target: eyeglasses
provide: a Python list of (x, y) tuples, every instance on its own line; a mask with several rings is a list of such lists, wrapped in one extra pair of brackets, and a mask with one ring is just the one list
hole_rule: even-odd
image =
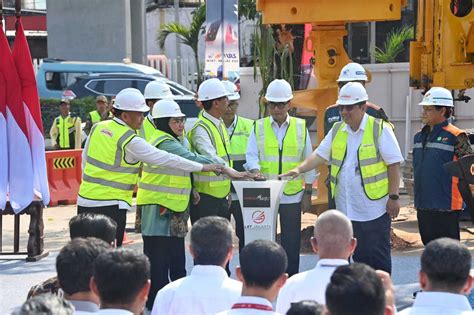
[(277, 107), (279, 108), (277, 109), (283, 109), (287, 104), (288, 106), (288, 102), (269, 102), (268, 104), (269, 108), (274, 109)]
[(170, 118), (170, 123), (177, 124), (185, 124), (186, 120), (186, 118)]

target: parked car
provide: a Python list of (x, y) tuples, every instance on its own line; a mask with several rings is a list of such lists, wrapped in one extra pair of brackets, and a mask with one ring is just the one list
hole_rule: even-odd
[(182, 111), (187, 117), (185, 128), (189, 130), (195, 122), (200, 110), (196, 105), (194, 98), (194, 93), (185, 87), (164, 77), (158, 77), (153, 75), (149, 75), (137, 73), (98, 73), (94, 74), (86, 75), (76, 77), (76, 81), (64, 90), (62, 97), (70, 99), (92, 96), (105, 95), (110, 99), (123, 89), (131, 87), (139, 90), (143, 93), (146, 85), (150, 82), (156, 80), (163, 80), (169, 87), (174, 97), (173, 98), (180, 106)]
[(62, 94), (66, 87), (75, 82), (75, 78), (79, 76), (95, 73), (100, 73), (123, 72), (148, 74), (157, 77), (164, 77), (158, 70), (144, 65), (128, 62), (90, 62), (68, 61), (47, 58), (49, 59), (44, 59), (37, 72), (36, 78), (39, 95), (41, 99), (50, 98), (61, 98)]

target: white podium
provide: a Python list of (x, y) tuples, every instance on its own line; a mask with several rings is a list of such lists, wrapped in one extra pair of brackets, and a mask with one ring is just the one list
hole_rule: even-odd
[(242, 212), (244, 229), (245, 245), (255, 240), (262, 239), (275, 241), (277, 224), (277, 215), (281, 197), (283, 193), (283, 189), (287, 181), (285, 180), (269, 180), (265, 181), (232, 181), (238, 197)]

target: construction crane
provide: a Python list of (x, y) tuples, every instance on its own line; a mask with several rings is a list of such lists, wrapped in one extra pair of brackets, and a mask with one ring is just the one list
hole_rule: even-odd
[[(350, 61), (342, 41), (347, 34), (346, 23), (398, 20), (401, 18), (401, 9), (408, 4), (406, 0), (257, 0), (257, 10), (262, 12), (263, 24), (312, 24), (312, 29), (303, 46), (312, 53), (315, 59), (314, 72), (318, 85), (316, 89), (297, 91), (292, 102), (296, 107), (312, 109), (317, 111), (317, 144), (323, 139), (324, 111), (328, 106), (335, 103), (338, 91), (336, 81), (342, 67)], [(410, 86), (420, 89), (426, 90), (433, 86), (440, 86), (459, 91), (457, 99), (467, 101), (468, 97), (464, 95), (464, 90), (474, 86), (474, 35), (472, 5), (472, 0), (418, 0), (416, 40), (410, 43)], [(322, 166), (319, 170), (317, 198), (313, 198), (313, 211), (319, 213), (327, 209), (327, 189), (324, 181), (327, 176), (327, 167)]]

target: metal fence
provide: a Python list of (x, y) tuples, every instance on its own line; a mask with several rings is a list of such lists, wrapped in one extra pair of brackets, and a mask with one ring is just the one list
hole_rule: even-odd
[(148, 55), (148, 65), (158, 70), (169, 79), (178, 83), (184, 86), (193, 91), (197, 91), (197, 77), (196, 66), (194, 60), (188, 59), (183, 59), (179, 58), (169, 59), (163, 55)]

